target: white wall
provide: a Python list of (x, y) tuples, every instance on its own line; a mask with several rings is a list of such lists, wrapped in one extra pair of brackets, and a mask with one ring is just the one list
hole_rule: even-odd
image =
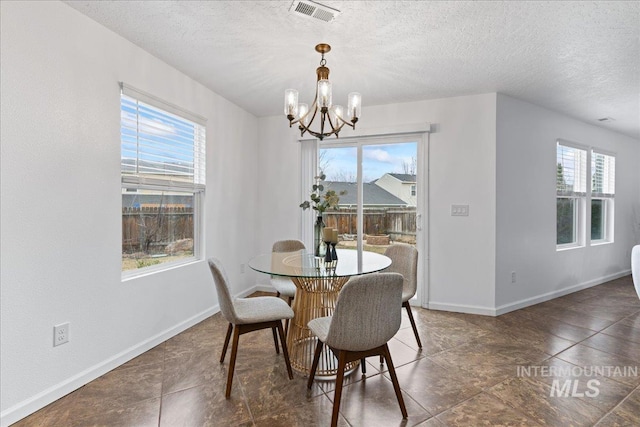
[[(259, 119), (259, 130), (260, 140), (258, 145), (259, 167), (259, 180), (258, 203), (254, 211), (260, 216), (259, 224), (258, 253), (270, 252), (272, 245), (276, 240), (289, 239), (300, 239), (301, 208), (298, 207), (302, 201), (302, 189), (300, 184), (301, 166), (301, 153), (300, 144), (297, 140), (299, 132), (289, 129), (287, 118), (283, 117), (268, 117)], [(262, 276), (259, 283), (267, 283), (266, 276)]]
[[(236, 293), (251, 287), (251, 274), (240, 275), (240, 264), (255, 252), (257, 224), (257, 119), (139, 48), (62, 3), (58, 2), (0, 2), (1, 9), (1, 296), (1, 424), (8, 425), (218, 310), (211, 276), (205, 261), (122, 283), (121, 264), (120, 118), (118, 81), (123, 81), (207, 118), (207, 186), (205, 228), (205, 256), (218, 255), (227, 267)], [(53, 348), (52, 326), (70, 321), (70, 343)]]
[[(429, 150), (429, 203), (430, 291), (429, 306), (434, 308), (491, 314), (494, 308), (495, 242), (495, 128), (496, 94), (479, 95), (381, 106), (364, 107), (362, 117), (358, 124), (359, 129), (379, 128), (383, 123), (385, 127), (402, 127), (418, 123), (432, 123), (435, 131), (430, 135)], [(290, 130), (284, 117), (260, 118), (260, 213), (268, 229), (261, 228), (259, 245), (261, 250), (268, 250), (273, 240), (282, 236), (299, 236), (300, 202), (300, 151), (295, 142), (299, 134), (296, 129)], [(450, 204), (470, 204), (469, 217), (451, 217)], [(352, 130), (346, 129), (343, 136), (347, 138)], [(421, 254), (424, 262), (428, 254)]]
[[(609, 280), (628, 273), (630, 268), (630, 250), (634, 241), (634, 224), (640, 211), (640, 141), (591, 125), (570, 118), (546, 109), (503, 95), (498, 95), (497, 112), (497, 205), (496, 306), (499, 312), (505, 312)], [(616, 153), (615, 243), (556, 252), (556, 208), (555, 187), (556, 177), (556, 142), (560, 138)], [(516, 271), (516, 284), (511, 283), (511, 271)]]

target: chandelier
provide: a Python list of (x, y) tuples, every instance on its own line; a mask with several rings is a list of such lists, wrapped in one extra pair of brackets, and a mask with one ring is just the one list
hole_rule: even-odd
[[(345, 120), (345, 112), (342, 106), (332, 104), (332, 86), (329, 80), (329, 68), (325, 67), (326, 62), (324, 55), (332, 49), (329, 44), (317, 44), (314, 49), (322, 55), (320, 66), (316, 69), (317, 79), (316, 94), (311, 107), (304, 103), (298, 104), (298, 91), (294, 89), (286, 89), (285, 95), (284, 111), (291, 126), (297, 123), (302, 137), (306, 132), (322, 140), (326, 137), (333, 135), (337, 136), (345, 124), (355, 129), (355, 125), (361, 114), (361, 94), (356, 92), (349, 93), (346, 114), (349, 120)], [(312, 125), (317, 117), (319, 118), (319, 132), (311, 130)]]

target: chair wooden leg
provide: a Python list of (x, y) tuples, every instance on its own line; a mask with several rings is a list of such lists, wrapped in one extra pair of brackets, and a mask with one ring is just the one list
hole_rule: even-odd
[(291, 380), (293, 379), (293, 375), (289, 357), (288, 350), (286, 343), (285, 335), (283, 330), (281, 321), (277, 321), (277, 327), (282, 347), (284, 357), (289, 379)]
[(220, 360), (220, 363), (223, 363), (225, 358), (231, 336), (233, 329), (233, 324), (229, 323), (224, 343)]
[(276, 297), (280, 297), (280, 295), (281, 295), (279, 291), (276, 292)]
[(276, 327), (273, 327), (272, 330), (273, 338), (276, 351), (277, 355), (278, 354), (280, 353), (277, 336)]
[(232, 346), (227, 383), (226, 388), (225, 397), (227, 400), (230, 396), (236, 360), (239, 338), (241, 325), (237, 325), (234, 329), (233, 339)]
[(384, 357), (387, 363), (388, 369), (394, 388), (399, 405), (404, 419), (408, 418), (408, 415), (397, 378), (395, 370), (387, 344), (383, 346)]
[(366, 358), (362, 358), (360, 361), (361, 367), (361, 371), (363, 375), (366, 374)]
[(307, 386), (308, 389), (312, 389), (311, 388), (315, 375), (319, 361), (323, 346), (323, 343), (319, 340), (318, 339), (317, 343), (312, 364), (309, 375)]
[(380, 364), (381, 366), (384, 365), (384, 358), (381, 354), (380, 356)]
[(331, 424), (331, 427), (336, 427), (338, 420), (340, 405), (344, 376), (344, 371), (346, 364), (346, 360), (347, 352), (343, 350), (339, 350), (338, 355), (338, 362), (336, 380), (336, 388), (334, 394), (334, 399)]
[(422, 348), (421, 340), (420, 340), (417, 329), (416, 324), (413, 317), (411, 307), (408, 301), (403, 303), (403, 307), (405, 307), (415, 336), (419, 348)]

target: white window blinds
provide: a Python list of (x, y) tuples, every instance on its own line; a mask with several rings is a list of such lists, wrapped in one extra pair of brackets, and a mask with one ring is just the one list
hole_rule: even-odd
[(592, 177), (591, 181), (592, 191), (592, 196), (595, 197), (602, 198), (606, 197), (611, 198), (615, 196), (615, 157), (594, 150), (592, 151), (591, 166), (591, 173)]
[(587, 150), (558, 143), (557, 148), (557, 182), (556, 187), (558, 196), (566, 196), (573, 197), (586, 195), (587, 187)]
[(204, 190), (205, 178), (205, 119), (174, 106), (121, 83), (121, 171), (123, 184), (132, 184)]

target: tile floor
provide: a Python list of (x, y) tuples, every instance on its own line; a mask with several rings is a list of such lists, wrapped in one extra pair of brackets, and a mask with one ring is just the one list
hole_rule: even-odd
[[(358, 370), (345, 380), (339, 425), (348, 426), (540, 426), (640, 426), (640, 303), (629, 276), (495, 318), (418, 309), (414, 310), (424, 348), (419, 352), (406, 316), (399, 332), (389, 344), (409, 415), (403, 422), (388, 374), (375, 357), (368, 359), (366, 379)], [(218, 361), (227, 325), (217, 314), (24, 419), (14, 426), (328, 426), (330, 422), (334, 382), (319, 382), (307, 393), (305, 377), (297, 374), (292, 382), (287, 379), (283, 357), (274, 353), (271, 331), (266, 330), (242, 336), (231, 398), (225, 401), (224, 388), (228, 363), (221, 365)], [(638, 375), (604, 372), (592, 377), (584, 370), (566, 372), (569, 367), (635, 367)], [(555, 379), (561, 387), (568, 378), (571, 389), (577, 385), (574, 396), (551, 396)], [(522, 367), (530, 367), (528, 376)]]

